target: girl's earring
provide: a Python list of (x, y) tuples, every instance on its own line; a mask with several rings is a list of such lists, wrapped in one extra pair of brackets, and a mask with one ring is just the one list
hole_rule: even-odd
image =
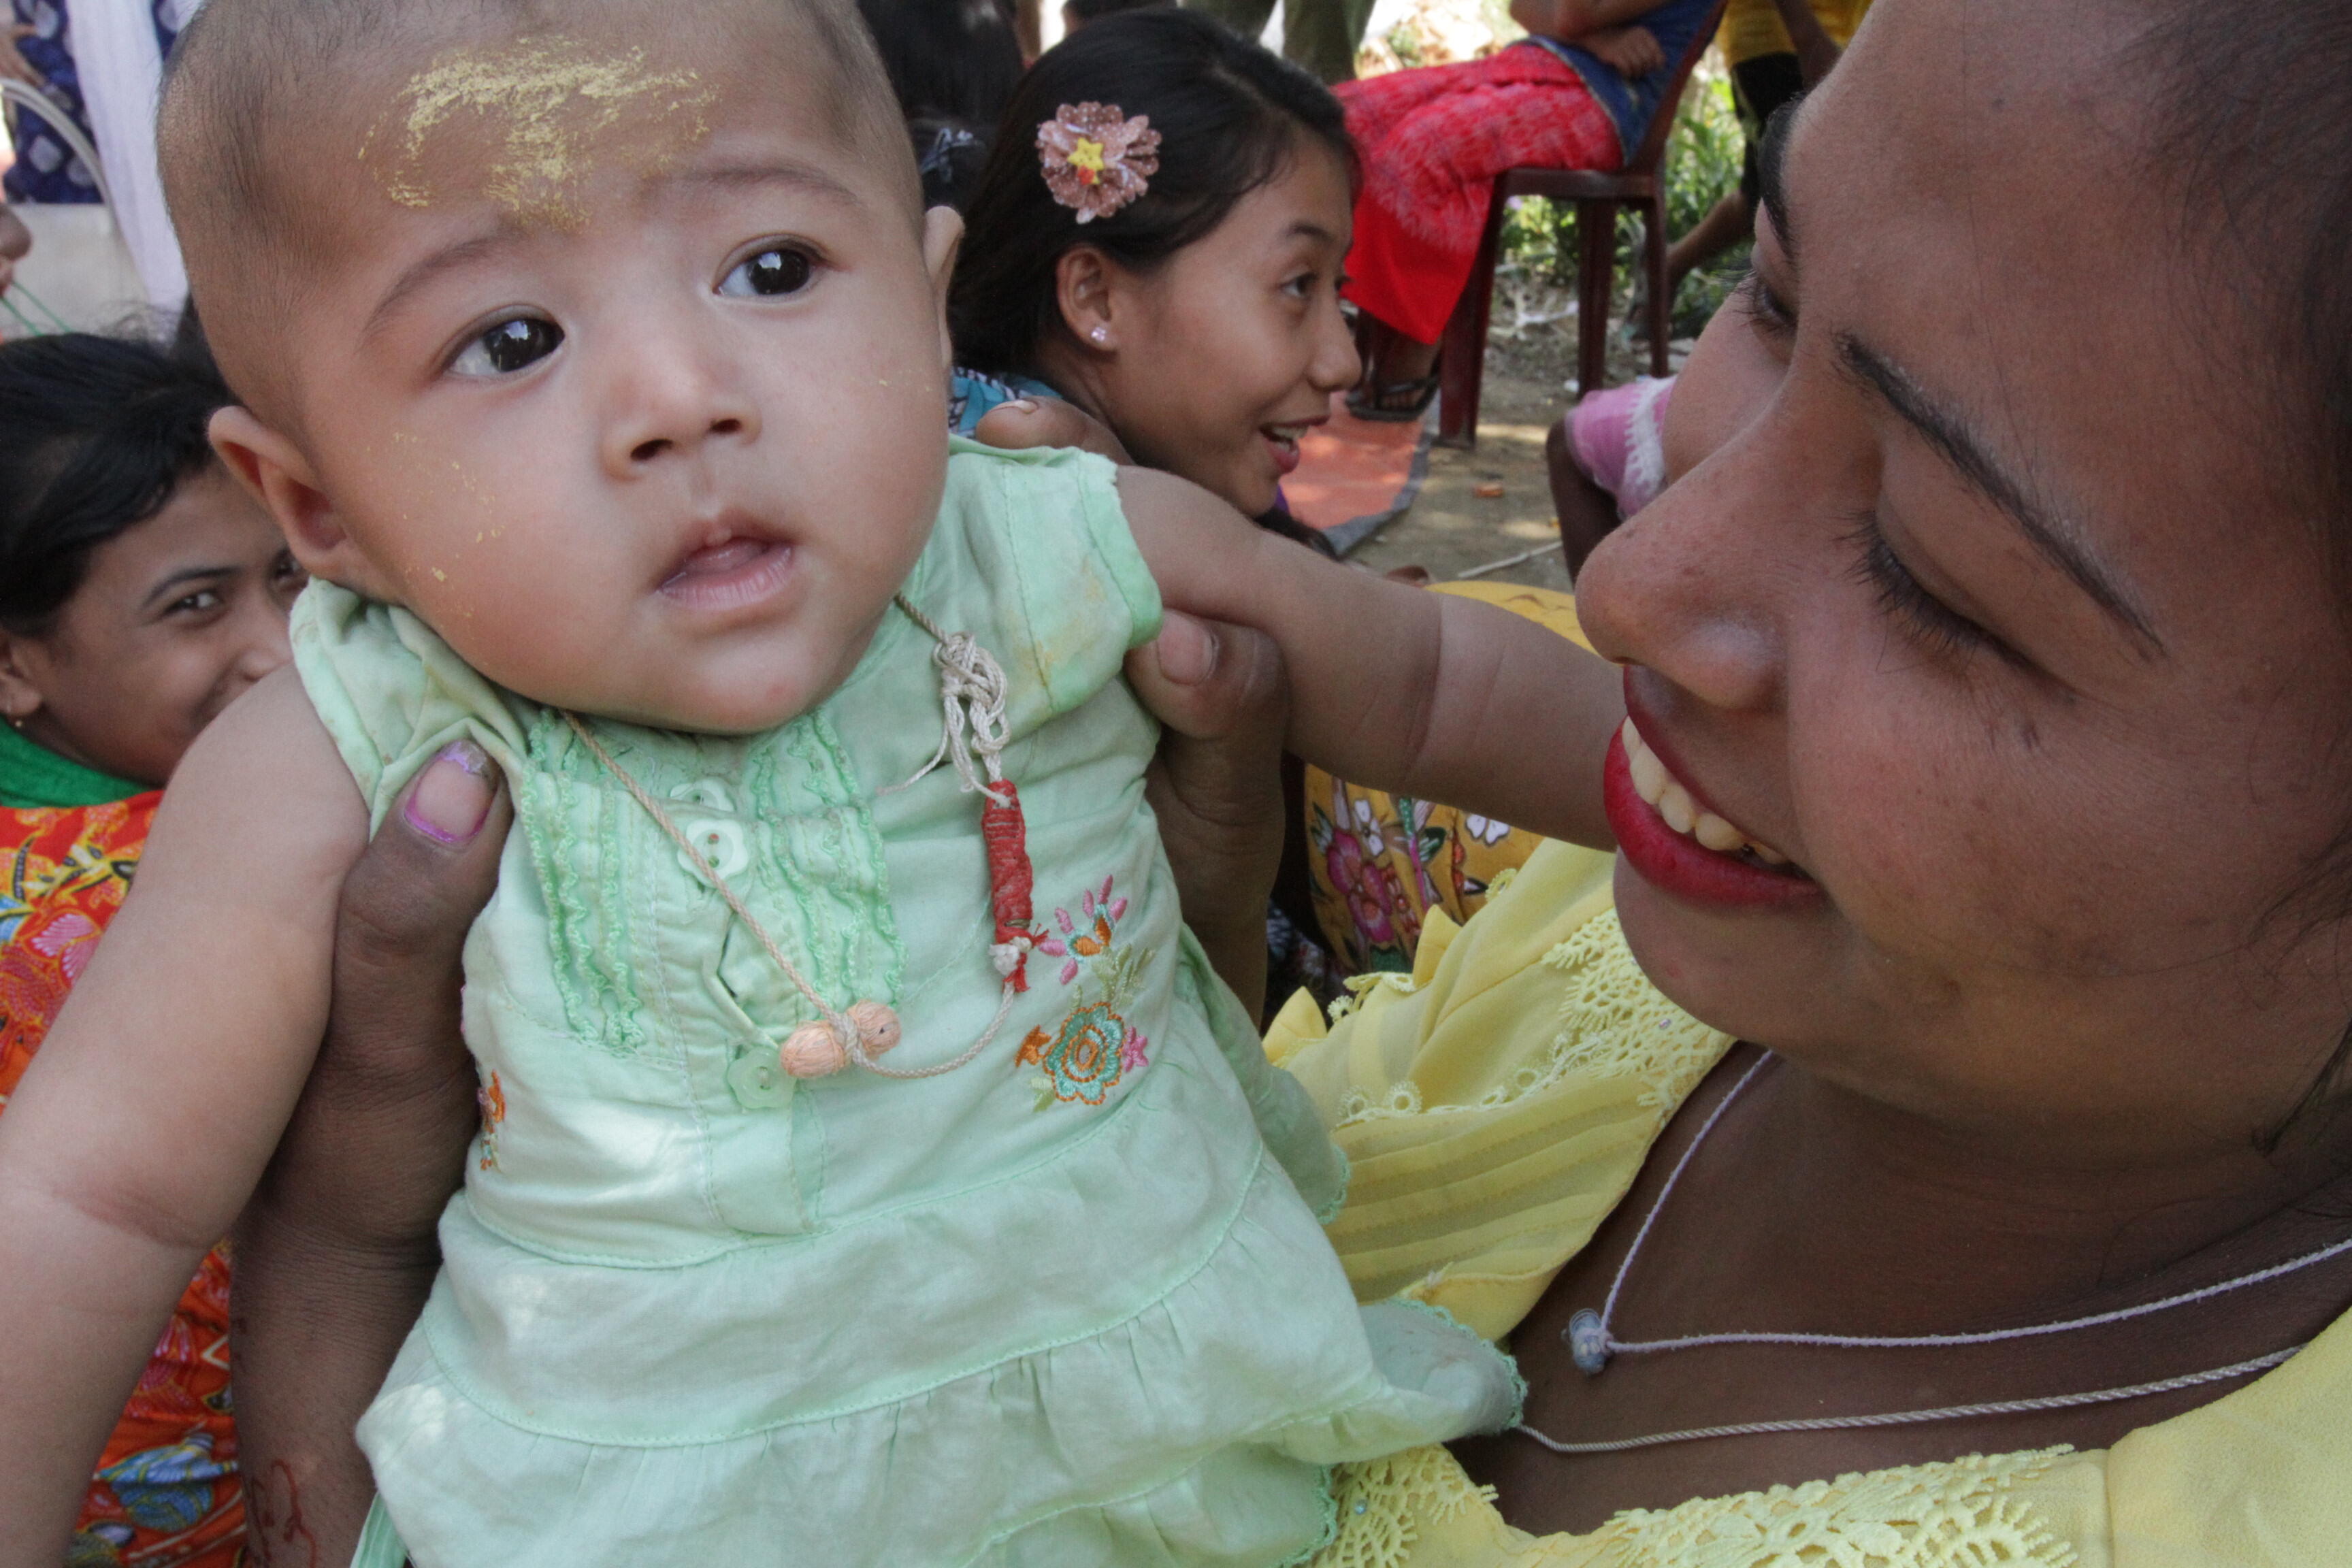
[(1090, 341), (1099, 346), (1108, 344), (1109, 335), (1106, 325), (1097, 323), (1090, 331), (1088, 336)]

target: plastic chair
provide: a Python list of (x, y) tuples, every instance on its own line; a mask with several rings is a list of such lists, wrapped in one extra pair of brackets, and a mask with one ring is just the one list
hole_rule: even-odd
[(1667, 374), (1666, 229), (1662, 168), (1664, 154), (1689, 77), (1714, 37), (1725, 5), (1719, 0), (1678, 61), (1641, 143), (1616, 173), (1522, 167), (1507, 169), (1495, 178), (1487, 219), (1471, 274), (1442, 338), (1438, 443), (1475, 447), (1494, 278), (1507, 200), (1513, 196), (1536, 195), (1575, 203), (1580, 258), (1579, 286), (1579, 395), (1602, 384), (1614, 278), (1616, 218), (1621, 206), (1639, 205), (1645, 216), (1644, 268), (1649, 280), (1647, 312), (1654, 375)]

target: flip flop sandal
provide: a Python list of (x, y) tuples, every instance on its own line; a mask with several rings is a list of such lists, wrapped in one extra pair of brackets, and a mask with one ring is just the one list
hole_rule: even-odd
[(1350, 414), (1357, 418), (1375, 422), (1412, 422), (1420, 419), (1436, 397), (1440, 377), (1434, 374), (1423, 378), (1351, 391), (1346, 403)]

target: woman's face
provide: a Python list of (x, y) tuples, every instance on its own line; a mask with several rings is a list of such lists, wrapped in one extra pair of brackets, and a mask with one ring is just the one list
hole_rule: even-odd
[(1360, 366), (1338, 293), (1351, 231), (1351, 204), (1346, 172), (1338, 158), (1319, 146), (1302, 144), (1277, 178), (1242, 199), (1220, 226), (1147, 275), (1109, 269), (1108, 344), (1085, 355), (1098, 411), (1138, 462), (1190, 479), (1251, 516), (1271, 509), (1280, 479), (1297, 467), (1299, 437), (1329, 416), (1330, 394), (1355, 384)]
[(1787, 856), (1811, 879), (1776, 883), (1752, 855), (1717, 855), (1667, 829), (1638, 795), (1615, 790), (1622, 924), (1646, 971), (1692, 1012), (1868, 1096), (2095, 1163), (2239, 1153), (2294, 1109), (2352, 1016), (2335, 951), (2344, 933), (2283, 905), (2352, 818), (2352, 673), (2341, 595), (2319, 549), (2321, 501), (2277, 440), (2271, 364), (2210, 286), (2148, 153), (2162, 95), (2131, 55), (2133, 6), (2021, 0), (1884, 0), (1842, 66), (1795, 119), (1759, 229), (1756, 289), (1708, 328), (1674, 401), (1668, 447), (1688, 473), (1595, 553), (1578, 584), (1584, 623), (1602, 652), (1626, 663), (1633, 720), (1664, 769), (1748, 838)]
[(23, 733), (50, 750), (103, 773), (151, 786), (165, 783), (198, 731), (248, 687), (289, 660), (288, 611), (305, 581), (268, 515), (215, 464), (180, 485), (161, 511), (94, 551), (84, 581), (45, 637), (0, 637), (0, 707), (23, 721)]

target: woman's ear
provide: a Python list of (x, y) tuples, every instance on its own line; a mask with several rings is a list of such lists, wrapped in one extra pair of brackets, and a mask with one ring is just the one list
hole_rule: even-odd
[(288, 437), (266, 426), (244, 406), (229, 405), (216, 411), (210, 421), (208, 437), (226, 468), (273, 515), (298, 563), (309, 573), (387, 602), (398, 600), (382, 591), (386, 584), (347, 532), (335, 506), (319, 486), (308, 459)]
[(1062, 322), (1074, 339), (1083, 346), (1099, 352), (1109, 352), (1118, 346), (1117, 329), (1113, 322), (1111, 264), (1102, 252), (1090, 246), (1077, 246), (1064, 254), (1056, 264), (1056, 294)]
[(927, 209), (924, 218), (923, 253), (935, 293), (943, 368), (953, 370), (954, 353), (947, 316), (949, 291), (964, 230), (963, 221), (954, 209), (942, 205)]
[(30, 639), (0, 629), (0, 716), (13, 725), (20, 725), (39, 710), (44, 701), (28, 656), (33, 650)]

